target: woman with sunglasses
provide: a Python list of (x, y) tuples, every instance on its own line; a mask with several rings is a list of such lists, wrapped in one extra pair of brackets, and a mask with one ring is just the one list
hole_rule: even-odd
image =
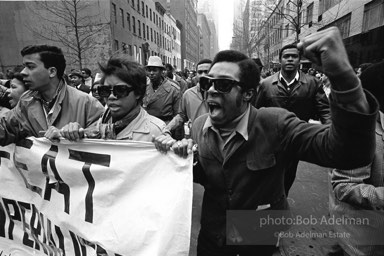
[(161, 120), (148, 114), (141, 106), (142, 101), (146, 88), (146, 70), (138, 64), (130, 61), (123, 57), (112, 57), (106, 65), (99, 65), (103, 75), (101, 83), (98, 87), (98, 93), (100, 97), (104, 98), (108, 107), (99, 120), (96, 126), (90, 127), (85, 130), (77, 123), (71, 123), (67, 125), (60, 130), (51, 131), (45, 136), (49, 139), (57, 139), (61, 136), (70, 140), (77, 140), (85, 137), (90, 138), (97, 138), (123, 140), (131, 140), (151, 142), (153, 136), (159, 136), (166, 124)]

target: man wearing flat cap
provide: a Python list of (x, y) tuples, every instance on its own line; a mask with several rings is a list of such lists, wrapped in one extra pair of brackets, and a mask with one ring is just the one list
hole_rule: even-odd
[(69, 76), (71, 82), (71, 86), (77, 88), (77, 89), (86, 93), (89, 94), (90, 90), (90, 88), (89, 87), (85, 85), (83, 75), (78, 71), (72, 71), (72, 72)]
[(169, 79), (163, 75), (165, 68), (159, 56), (150, 56), (146, 68), (148, 79), (149, 77), (145, 95), (143, 99), (143, 106), (149, 114), (163, 120), (164, 122), (169, 123), (176, 114), (177, 114), (181, 97), (180, 88), (178, 84), (170, 79)]

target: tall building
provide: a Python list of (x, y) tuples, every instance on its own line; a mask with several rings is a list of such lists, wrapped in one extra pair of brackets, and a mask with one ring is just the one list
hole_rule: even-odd
[(200, 38), (199, 57), (199, 61), (202, 59), (206, 58), (210, 58), (211, 56), (210, 49), (211, 51), (211, 41), (210, 43), (211, 35), (210, 27), (206, 16), (203, 14), (199, 13), (198, 16), (197, 22), (202, 34)]
[[(67, 60), (67, 70), (76, 69), (83, 67), (88, 67), (94, 72), (98, 71), (98, 62), (106, 62), (110, 56), (121, 54), (145, 66), (150, 55), (156, 55), (161, 57), (163, 61), (181, 67), (180, 30), (176, 20), (172, 15), (166, 12), (165, 6), (156, 1), (150, 0), (91, 0), (89, 1), (79, 1), (77, 7), (78, 15), (81, 21), (78, 27), (72, 25), (55, 14), (55, 10), (61, 10), (65, 17), (70, 17), (74, 11), (76, 7), (70, 5), (71, 1), (66, 2), (69, 12), (63, 7), (61, 2), (41, 1), (0, 1), (0, 62), (0, 68), (4, 70), (9, 69), (21, 63), (20, 51), (24, 46), (32, 44), (53, 44), (62, 48)], [(80, 42), (81, 48), (76, 52), (76, 42)], [(76, 31), (81, 39), (76, 41)], [(81, 52), (81, 59), (78, 58), (78, 52)]]
[(218, 12), (219, 8), (218, 4), (222, 4), (223, 3), (219, 0), (199, 0), (198, 3), (198, 13), (201, 13), (205, 15), (207, 19), (209, 26), (211, 34), (210, 39), (210, 56), (204, 56), (207, 58), (213, 59), (215, 55), (219, 50), (218, 41), (218, 32), (219, 16)]
[(181, 47), (182, 69), (186, 68), (190, 70), (195, 69), (195, 65), (198, 61), (199, 39), (199, 33), (197, 25), (197, 0), (159, 0), (170, 12), (180, 24), (182, 28), (181, 31)]
[(233, 30), (233, 34), (232, 41), (230, 47), (231, 49), (236, 50), (242, 52), (246, 54), (246, 50), (244, 47), (245, 42), (246, 38), (244, 38), (244, 14), (245, 8), (247, 4), (247, 0), (234, 0), (234, 11)]

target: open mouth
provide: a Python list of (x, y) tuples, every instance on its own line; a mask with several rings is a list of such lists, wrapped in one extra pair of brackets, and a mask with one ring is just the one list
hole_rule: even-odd
[(213, 102), (208, 102), (208, 105), (210, 113), (214, 113), (215, 111), (219, 111), (221, 109), (221, 105), (217, 103)]

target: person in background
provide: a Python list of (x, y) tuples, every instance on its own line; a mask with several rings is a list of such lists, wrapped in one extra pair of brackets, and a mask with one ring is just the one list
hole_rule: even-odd
[(64, 82), (63, 78), (66, 62), (63, 53), (60, 48), (54, 46), (44, 45), (32, 45), (23, 48), (21, 52), (24, 68), (21, 72), (25, 86), (29, 89), (20, 97), (19, 102), (5, 117), (0, 118), (0, 145), (6, 145), (17, 142), (22, 139), (29, 136), (42, 137), (49, 127), (53, 126), (60, 129), (65, 125), (71, 122), (78, 122), (84, 127), (88, 127), (98, 120), (103, 111), (102, 105), (94, 98), (69, 86)]
[[(204, 114), (208, 113), (208, 106), (206, 102), (206, 92), (202, 90), (198, 82), (196, 86), (188, 89), (183, 95), (181, 102), (180, 108), (178, 113), (171, 121), (166, 127), (165, 132), (171, 135), (173, 131), (178, 128), (183, 127), (183, 124), (187, 126), (185, 129), (186, 134), (189, 135), (189, 131), (192, 125), (194, 120), (198, 117)], [(207, 75), (209, 71), (212, 61), (209, 59), (204, 59), (198, 62), (196, 68), (197, 76), (197, 81), (199, 81), (200, 77)]]
[(91, 88), (91, 95), (95, 98), (104, 106), (106, 105), (105, 98), (100, 97), (98, 93), (98, 88), (101, 84), (102, 74), (98, 73), (96, 73), (95, 78), (93, 84)]
[(81, 71), (82, 77), (83, 75), (84, 83), (87, 86), (89, 87), (87, 88), (91, 88), (93, 83), (92, 73), (90, 69), (86, 68), (82, 68)]
[[(307, 122), (311, 119), (316, 120), (320, 119), (321, 123), (326, 124), (330, 123), (330, 113), (329, 102), (321, 85), (314, 75), (308, 75), (299, 70), (301, 56), (299, 50), (296, 45), (285, 45), (280, 51), (279, 56), (281, 67), (281, 71), (261, 81), (255, 103), (255, 108), (268, 107), (275, 107), (284, 108), (296, 114), (297, 117)], [(298, 159), (291, 159), (291, 162), (286, 166), (285, 179), (285, 190), (287, 195), (295, 179), (298, 163)]]
[[(197, 144), (193, 179), (205, 187), (202, 205), (201, 226), (197, 244), (197, 256), (228, 255), (271, 255), (275, 252), (278, 239), (275, 231), (281, 229), (272, 223), (265, 229), (261, 230), (260, 217), (252, 220), (243, 218), (239, 210), (245, 210), (253, 216), (266, 217), (269, 211), (263, 215), (264, 210), (280, 210), (275, 212), (281, 213), (289, 209), (284, 186), (284, 174), (287, 164), (293, 159), (299, 159), (324, 166), (349, 169), (367, 165), (372, 161), (375, 149), (374, 130), (378, 106), (372, 95), (363, 91), (359, 80), (349, 62), (340, 32), (337, 28), (332, 27), (312, 34), (302, 39), (298, 46), (308, 59), (322, 67), (325, 74), (330, 78), (332, 86), (331, 96), (332, 120), (330, 125), (311, 124), (301, 120), (293, 113), (281, 108), (255, 108), (249, 103), (259, 81), (257, 65), (244, 54), (232, 50), (222, 51), (216, 54), (207, 77), (200, 77), (200, 86), (206, 89), (209, 113), (196, 119), (192, 128), (192, 139), (185, 139), (177, 142), (171, 138), (155, 145), (157, 149), (166, 152), (171, 148), (177, 155), (184, 156), (190, 155)], [(255, 238), (261, 238), (269, 243), (260, 245)], [(227, 218), (230, 209), (234, 211), (232, 218)]]
[(8, 89), (8, 93), (9, 101), (11, 108), (14, 108), (17, 104), (18, 103), (21, 96), (24, 92), (28, 90), (23, 81), (23, 77), (21, 73), (14, 73), (13, 77), (10, 82), (10, 88)]
[(181, 96), (188, 88), (187, 82), (183, 79), (183, 78), (176, 74), (176, 73), (173, 66), (171, 64), (167, 63), (166, 65), (165, 63), (165, 73), (166, 77), (167, 77), (172, 80), (178, 83), (179, 86), (181, 91), (180, 90)]
[(90, 87), (86, 86), (84, 83), (84, 79), (81, 73), (77, 71), (73, 71), (69, 76), (69, 77), (71, 81), (71, 86), (78, 89), (79, 90), (88, 94), (89, 92), (90, 94)]
[(70, 140), (76, 141), (85, 137), (90, 138), (115, 139), (118, 140), (130, 140), (151, 142), (153, 137), (160, 135), (165, 126), (163, 121), (149, 114), (140, 106), (146, 89), (146, 70), (138, 64), (130, 61), (125, 57), (113, 57), (104, 65), (100, 65), (100, 69), (103, 73), (101, 83), (98, 87), (98, 92), (99, 96), (104, 98), (108, 107), (95, 126), (90, 127), (84, 130), (79, 123), (71, 123), (60, 129), (52, 128), (52, 130), (46, 137), (51, 140), (57, 139), (61, 136)]
[(150, 56), (148, 63), (146, 67), (147, 75), (149, 78), (145, 94), (143, 100), (143, 106), (146, 111), (150, 114), (162, 120), (166, 123), (169, 123), (176, 114), (177, 114), (179, 107), (181, 95), (180, 94), (180, 88), (178, 84), (163, 75), (164, 67), (159, 56)]
[(360, 78), (363, 88), (370, 92), (375, 96), (379, 103), (380, 109), (376, 124), (376, 148), (374, 160), (371, 164), (357, 169), (348, 170), (336, 169), (332, 171), (331, 178), (332, 190), (330, 196), (330, 213), (338, 219), (345, 217), (351, 217), (355, 219), (368, 219), (369, 221), (361, 225), (356, 224), (340, 223), (334, 225), (334, 231), (340, 234), (350, 234), (349, 238), (339, 235), (337, 239), (341, 249), (340, 255), (346, 256), (351, 255), (384, 256), (384, 143), (383, 139), (384, 133), (384, 60), (381, 63), (373, 64), (360, 74)]

